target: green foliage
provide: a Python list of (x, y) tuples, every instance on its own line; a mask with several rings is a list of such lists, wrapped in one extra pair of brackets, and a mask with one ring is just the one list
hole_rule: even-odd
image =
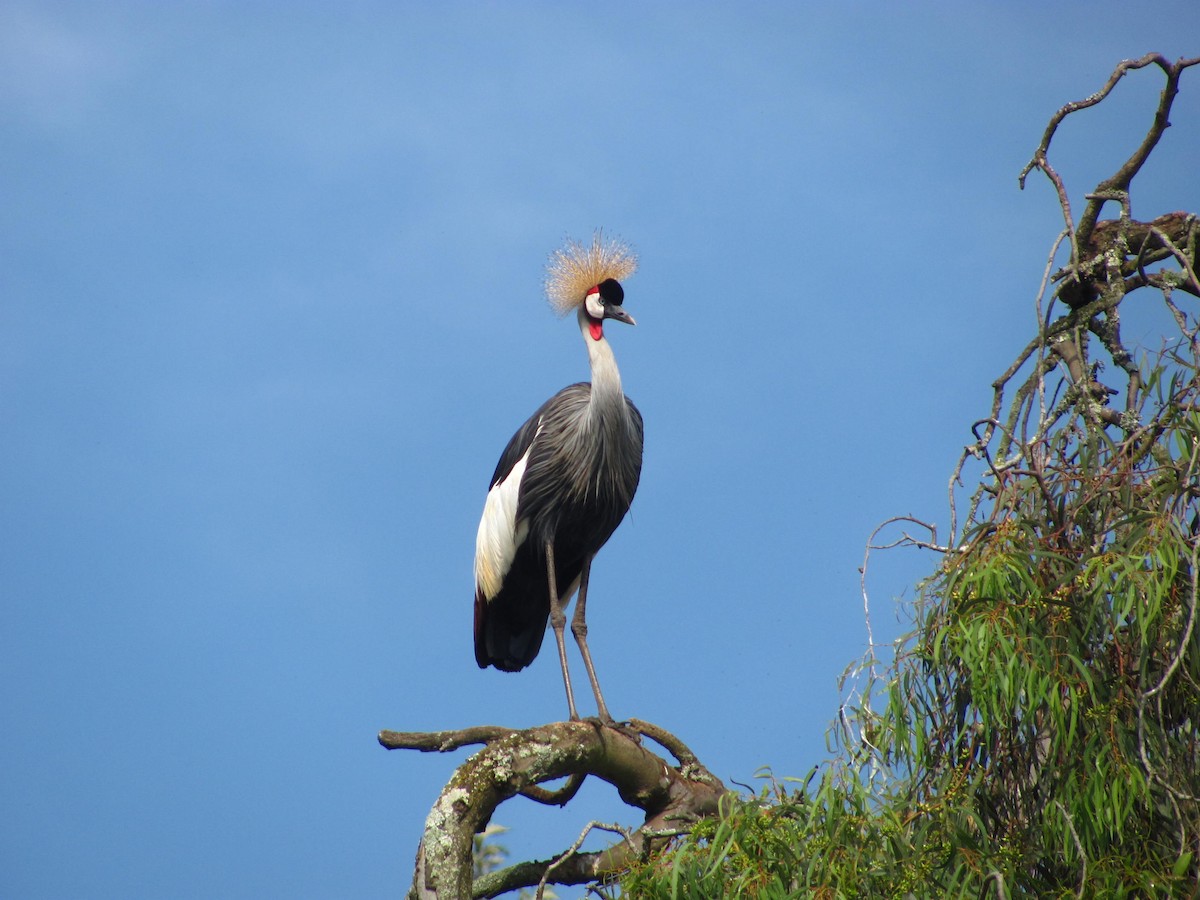
[[(1200, 895), (1200, 628), (1196, 624), (1200, 523), (1200, 325), (1172, 302), (1171, 291), (1186, 282), (1193, 295), (1200, 231), (1193, 216), (1169, 256), (1181, 266), (1172, 278), (1138, 275), (1149, 239), (1130, 250), (1130, 222), (1113, 223), (1115, 255), (1102, 275), (1092, 274), (1095, 299), (1051, 319), (997, 385), (995, 411), (963, 459), (981, 467), (966, 520), (917, 594), (912, 631), (898, 641), (886, 668), (872, 657), (852, 672), (850, 696), (831, 735), (837, 754), (798, 788), (777, 787), (727, 804), (719, 817), (642, 862), (621, 882), (627, 895), (635, 898), (946, 897), (1154, 897)], [(1166, 337), (1167, 350), (1138, 366), (1121, 342), (1116, 309), (1129, 291), (1158, 286), (1179, 331)], [(1026, 372), (1003, 421), (998, 418), (1005, 392), (1019, 372)], [(1107, 364), (1122, 385), (1111, 391), (1097, 381)], [(1059, 276), (1082, 279), (1082, 265), (1071, 264)], [(1121, 412), (1110, 409), (1111, 395), (1125, 401)]]
[[(1200, 369), (1175, 357), (1148, 375), (1139, 425), (1120, 441), (1076, 411), (1045, 432), (1012, 466), (990, 468), (985, 496), (957, 545), (920, 589), (914, 631), (901, 639), (887, 671), (864, 665), (862, 693), (835, 734), (843, 752), (798, 790), (778, 789), (732, 804), (669, 852), (649, 859), (622, 882), (628, 896), (640, 898), (790, 897), (1189, 896), (1196, 890), (1200, 808), (1200, 629), (1195, 628), (1200, 466)], [(1168, 365), (1177, 369), (1165, 386), (1161, 378)]]

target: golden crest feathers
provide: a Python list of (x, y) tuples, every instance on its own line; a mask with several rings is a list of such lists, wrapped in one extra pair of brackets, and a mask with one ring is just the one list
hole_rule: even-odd
[(637, 256), (629, 245), (617, 238), (607, 237), (598, 229), (589, 244), (571, 240), (552, 254), (548, 262), (545, 289), (548, 300), (557, 313), (563, 315), (583, 303), (590, 288), (610, 278), (621, 281), (633, 274), (637, 267)]

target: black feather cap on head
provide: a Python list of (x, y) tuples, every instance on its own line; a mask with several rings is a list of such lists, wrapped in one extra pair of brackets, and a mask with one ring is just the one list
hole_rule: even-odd
[(615, 278), (608, 278), (601, 282), (598, 286), (600, 297), (605, 304), (622, 305), (624, 297), (624, 290), (621, 284)]

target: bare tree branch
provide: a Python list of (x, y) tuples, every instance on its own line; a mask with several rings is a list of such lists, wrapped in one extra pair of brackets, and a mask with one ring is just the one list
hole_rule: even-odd
[[(1169, 113), (1178, 89), (1180, 76), (1186, 68), (1200, 63), (1200, 57), (1181, 59), (1172, 64), (1159, 54), (1148, 54), (1140, 60), (1125, 62), (1118, 66), (1111, 80), (1112, 85), (1128, 70), (1138, 68), (1153, 63), (1161, 68), (1167, 79), (1154, 115), (1153, 123), (1139, 146), (1114, 175), (1098, 184), (1093, 194), (1100, 195), (1114, 191), (1128, 191), (1131, 183), (1169, 126)], [(1105, 201), (1099, 196), (1090, 201), (1081, 216), (1077, 231), (1080, 243), (1086, 244), (1090, 241), (1092, 232)]]
[[(1182, 58), (1172, 63), (1160, 54), (1151, 53), (1135, 60), (1124, 60), (1119, 64), (1101, 89), (1083, 100), (1065, 104), (1052, 117), (1033, 156), (1019, 174), (1018, 183), (1023, 190), (1028, 174), (1035, 168), (1044, 172), (1055, 188), (1070, 239), (1072, 251), (1067, 276), (1059, 288), (1059, 294), (1069, 306), (1079, 307), (1093, 298), (1089, 274), (1080, 270), (1084, 265), (1084, 258), (1094, 247), (1093, 238), (1104, 203), (1116, 200), (1123, 202), (1122, 223), (1129, 223), (1128, 189), (1169, 125), (1169, 116), (1182, 72), (1189, 67), (1200, 63), (1200, 58)], [(1088, 203), (1076, 224), (1065, 184), (1048, 159), (1050, 145), (1061, 123), (1071, 114), (1096, 105), (1106, 98), (1125, 74), (1150, 65), (1157, 65), (1167, 77), (1152, 122), (1140, 144), (1112, 176), (1101, 181), (1087, 197)]]
[(386, 730), (379, 732), (378, 741), (386, 749), (413, 749), (425, 752), (448, 752), (466, 746), (488, 743), (513, 733), (513, 729), (486, 725), (451, 731), (427, 732), (399, 732)]

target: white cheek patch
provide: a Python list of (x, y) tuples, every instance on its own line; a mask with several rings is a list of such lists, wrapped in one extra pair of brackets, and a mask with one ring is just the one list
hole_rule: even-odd
[(604, 307), (599, 294), (598, 290), (594, 290), (587, 294), (585, 300), (585, 308), (588, 314), (595, 319), (604, 319)]

